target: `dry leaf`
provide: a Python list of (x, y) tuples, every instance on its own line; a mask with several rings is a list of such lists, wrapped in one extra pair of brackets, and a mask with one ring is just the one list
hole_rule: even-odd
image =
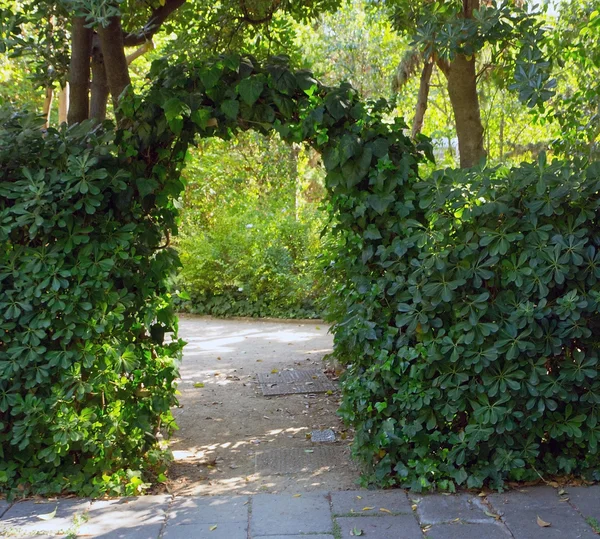
[(37, 519), (38, 518), (41, 520), (47, 521), (52, 519), (56, 516), (58, 505), (57, 505), (54, 510), (53, 512), (45, 514), (37, 515)]
[(488, 495), (484, 492), (481, 492), (477, 495), (480, 497), (485, 497)]
[(217, 525), (213, 525), (211, 526), (210, 526), (209, 530), (212, 531), (216, 530), (217, 529)]
[(501, 519), (500, 518), (500, 515), (493, 513), (489, 511), (484, 511), (484, 514), (493, 518), (497, 520)]
[(559, 499), (559, 502), (565, 502), (569, 501), (570, 498), (568, 497), (563, 497)]
[(373, 508), (375, 507), (371, 507), (367, 506), (368, 507), (363, 507), (362, 511), (367, 511), (375, 509)]
[(360, 500), (361, 498), (362, 500), (362, 496), (357, 495), (356, 498)]
[(196, 388), (201, 388), (205, 387), (205, 384), (201, 382), (197, 382), (196, 384), (195, 382), (193, 386)]
[(412, 504), (411, 507), (412, 510), (415, 511), (416, 511), (417, 507), (417, 504)]
[(551, 525), (552, 524), (543, 520), (538, 516), (537, 517), (537, 522), (538, 526), (543, 527), (550, 527)]
[(293, 496), (294, 498), (298, 498), (302, 496), (301, 494), (294, 494)]
[(390, 514), (392, 513), (391, 511), (385, 508), (380, 508), (379, 511), (382, 512)]
[(565, 494), (566, 494), (566, 493), (565, 489), (561, 489), (558, 491), (558, 495), (561, 496)]
[(356, 527), (355, 527), (350, 531), (350, 535), (353, 536), (360, 536), (364, 535), (364, 531), (363, 530)]
[(279, 372), (277, 368), (276, 370), (275, 368), (271, 370), (271, 374), (275, 374)]

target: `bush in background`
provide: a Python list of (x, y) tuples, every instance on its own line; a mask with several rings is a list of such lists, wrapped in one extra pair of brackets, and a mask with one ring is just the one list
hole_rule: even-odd
[(188, 312), (220, 316), (239, 316), (293, 318), (316, 318), (319, 313), (319, 302), (325, 291), (322, 267), (324, 263), (322, 231), (325, 226), (325, 214), (319, 208), (324, 191), (322, 167), (310, 162), (306, 150), (282, 142), (278, 137), (248, 132), (240, 134), (232, 141), (210, 140), (202, 141), (199, 151), (191, 153), (186, 171), (187, 185), (182, 214), (181, 236), (176, 242), (183, 263), (177, 285), (188, 299), (180, 307)]

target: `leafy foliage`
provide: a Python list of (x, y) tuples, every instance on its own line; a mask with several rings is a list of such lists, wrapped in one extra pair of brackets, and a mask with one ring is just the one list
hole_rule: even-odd
[[(343, 417), (356, 427), (355, 454), (372, 465), (369, 479), (385, 485), (400, 484), (415, 489), (493, 486), (500, 489), (506, 479), (529, 480), (547, 474), (596, 474), (600, 463), (598, 450), (600, 387), (598, 379), (598, 340), (600, 281), (597, 217), (600, 168), (596, 164), (584, 171), (566, 163), (547, 164), (543, 153), (538, 163), (511, 169), (495, 168), (469, 171), (438, 171), (425, 181), (408, 176), (390, 199), (387, 212), (373, 206), (365, 211), (365, 226), (353, 236), (356, 256), (338, 257), (337, 271), (349, 275), (353, 286), (340, 289), (335, 298), (339, 305), (336, 315), (344, 319), (336, 326), (336, 350), (350, 363), (344, 382)], [(352, 200), (370, 200), (367, 193), (356, 191)], [(400, 178), (397, 170), (390, 177)]]
[(172, 204), (152, 205), (138, 193), (125, 157), (121, 157), (110, 124), (103, 128), (84, 123), (74, 128), (42, 131), (36, 117), (4, 113), (0, 118), (0, 303), (3, 316), (0, 322), (0, 489), (23, 495), (35, 488), (38, 493), (77, 492), (87, 495), (137, 493), (164, 468), (165, 456), (158, 446), (159, 429), (167, 433), (174, 427), (170, 409), (174, 401), (176, 362), (183, 343), (175, 338), (165, 343), (165, 333), (177, 330), (165, 281), (178, 261), (173, 249), (159, 249), (165, 231), (173, 228), (175, 215)]

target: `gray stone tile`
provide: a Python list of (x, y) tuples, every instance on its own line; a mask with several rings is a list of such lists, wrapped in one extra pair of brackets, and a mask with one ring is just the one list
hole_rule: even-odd
[(252, 505), (252, 511), (250, 523), (252, 537), (266, 535), (293, 535), (311, 533), (332, 533), (333, 527), (328, 499), (325, 493), (306, 493), (299, 497), (286, 494), (260, 494), (253, 496)]
[(475, 523), (494, 523), (494, 518), (484, 514), (488, 509), (483, 504), (479, 498), (471, 495), (463, 494), (456, 494), (454, 495), (426, 495), (419, 499), (417, 503), (417, 514), (422, 525), (437, 524), (453, 521), (459, 519), (464, 522)]
[[(82, 516), (90, 509), (90, 500), (60, 499), (53, 501), (23, 501), (15, 503), (5, 512), (0, 520), (0, 534), (36, 535), (45, 533), (52, 535), (72, 531), (75, 527), (74, 519), (77, 515)], [(55, 516), (46, 520), (38, 517), (52, 514), (56, 508)]]
[(574, 505), (586, 518), (591, 517), (596, 519), (600, 524), (600, 484), (588, 487), (565, 487), (566, 492), (565, 496), (569, 498), (570, 503)]
[(258, 536), (253, 536), (252, 539), (334, 539), (334, 535), (330, 534), (311, 534), (307, 535), (280, 535)]
[(211, 523), (212, 524), (230, 522), (247, 522), (248, 518), (249, 498), (244, 496), (197, 497), (178, 497), (174, 499), (169, 508), (167, 522), (169, 526)]
[[(549, 487), (533, 487), (516, 491), (512, 491), (501, 494), (492, 494), (487, 497), (495, 512), (500, 515), (512, 533), (515, 539), (565, 539), (599, 539), (577, 511), (566, 502), (560, 501), (556, 490)], [(551, 527), (540, 527), (537, 523), (538, 516), (544, 521), (550, 523)]]
[[(248, 535), (247, 530), (247, 521), (245, 522), (231, 522), (208, 524), (195, 524), (170, 526), (168, 522), (161, 539), (247, 539)], [(216, 525), (215, 529), (210, 528)]]
[(145, 496), (137, 498), (123, 498), (119, 499), (94, 501), (88, 513), (88, 519), (78, 529), (78, 535), (96, 537), (104, 539), (117, 539), (121, 538), (134, 539), (157, 539), (160, 533), (166, 518), (166, 512), (172, 498), (169, 494), (159, 496)]
[(376, 516), (338, 517), (335, 519), (341, 530), (341, 538), (347, 539), (354, 528), (361, 530), (366, 538), (375, 539), (422, 539), (423, 535), (415, 517), (412, 515), (405, 514), (396, 516)]
[(501, 524), (496, 522), (492, 523), (481, 523), (477, 524), (460, 522), (440, 524), (432, 526), (426, 533), (426, 537), (429, 539), (508, 539), (512, 537), (508, 529)]
[[(376, 514), (381, 514), (380, 508), (384, 508), (394, 513), (412, 513), (411, 503), (408, 499), (407, 494), (402, 490), (391, 490), (387, 491), (347, 491), (331, 492), (331, 497), (333, 512), (336, 515), (346, 515), (351, 513), (355, 513), (363, 515)], [(368, 507), (373, 507), (365, 512), (362, 510)]]
[(3, 500), (0, 500), (0, 519), (6, 511), (10, 508), (11, 504)]

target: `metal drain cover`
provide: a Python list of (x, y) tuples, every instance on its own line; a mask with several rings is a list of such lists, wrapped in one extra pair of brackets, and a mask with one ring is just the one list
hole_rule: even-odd
[(347, 461), (341, 446), (323, 446), (305, 449), (301, 448), (291, 448), (277, 449), (265, 451), (256, 454), (256, 472), (266, 475), (281, 475), (308, 472), (314, 472), (321, 469), (329, 469)]
[(287, 370), (277, 373), (258, 373), (258, 380), (261, 389), (264, 396), (270, 396), (294, 394), (319, 393), (323, 393), (336, 390), (336, 386), (319, 370)]

